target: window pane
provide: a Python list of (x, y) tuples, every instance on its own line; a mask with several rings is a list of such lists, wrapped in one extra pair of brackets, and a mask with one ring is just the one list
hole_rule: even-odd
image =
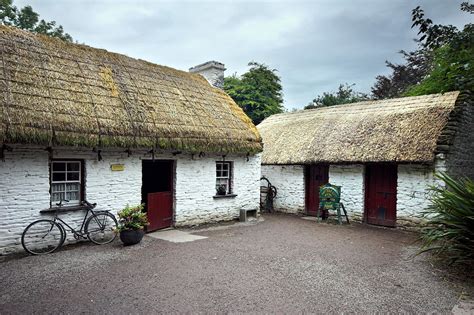
[(53, 166), (53, 171), (65, 171), (65, 163), (61, 162), (55, 162), (51, 165)]
[(66, 195), (66, 199), (71, 201), (72, 200), (79, 200), (79, 192), (67, 192)]
[(65, 191), (65, 184), (52, 184), (52, 190), (53, 194), (55, 192), (60, 192)]
[(67, 164), (67, 170), (70, 171), (77, 171), (78, 173), (79, 169), (79, 163), (77, 162), (70, 162), (68, 163)]
[(52, 196), (52, 201), (54, 202), (58, 202), (65, 199), (65, 193), (61, 192), (57, 193), (53, 193)]
[(66, 191), (79, 191), (79, 188), (80, 184), (78, 183), (67, 183), (66, 186)]
[(78, 181), (79, 179), (79, 173), (73, 172), (74, 173), (68, 172), (67, 175), (67, 180), (70, 181)]
[(64, 173), (53, 173), (53, 179), (52, 177), (53, 182), (56, 181), (65, 181), (66, 177), (66, 174)]

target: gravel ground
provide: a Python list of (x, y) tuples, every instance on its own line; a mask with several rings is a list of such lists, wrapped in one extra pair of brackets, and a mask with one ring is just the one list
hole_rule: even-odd
[(360, 313), (389, 312), (428, 313), (448, 313), (463, 295), (471, 293), (472, 278), (460, 280), (432, 266), (422, 258), (409, 259), (416, 247), (412, 245), (416, 237), (410, 233), (355, 224), (348, 226), (321, 224), (288, 215), (266, 215), (263, 222), (215, 227), (192, 231), (209, 238), (187, 243), (172, 243), (147, 237), (138, 246), (122, 247), (118, 241), (110, 245), (98, 246), (87, 243), (62, 250), (50, 255), (7, 258), (0, 262), (0, 313), (100, 313), (113, 314), (134, 313), (233, 312), (258, 313), (267, 312), (291, 313), (298, 312), (331, 313), (351, 312)]

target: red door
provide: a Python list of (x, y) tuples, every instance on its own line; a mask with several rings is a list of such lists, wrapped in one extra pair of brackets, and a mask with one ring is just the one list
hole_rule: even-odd
[(142, 160), (142, 202), (145, 203), (145, 209), (147, 213), (149, 224), (147, 227), (147, 232), (172, 226), (173, 222), (173, 185), (174, 161), (168, 160)]
[(173, 200), (172, 192), (156, 192), (154, 193), (148, 193), (147, 208), (147, 214), (149, 222), (150, 223), (147, 228), (147, 231), (152, 231), (164, 228), (170, 227), (173, 221), (172, 198)]
[(306, 211), (307, 215), (316, 216), (319, 205), (319, 187), (327, 183), (328, 183), (329, 175), (329, 169), (328, 165), (308, 165), (305, 169), (305, 179)]
[(366, 222), (370, 224), (394, 227), (396, 224), (396, 205), (397, 183), (397, 165), (379, 164), (374, 164), (372, 165), (367, 165), (366, 170), (365, 187), (366, 191), (365, 212), (365, 216)]

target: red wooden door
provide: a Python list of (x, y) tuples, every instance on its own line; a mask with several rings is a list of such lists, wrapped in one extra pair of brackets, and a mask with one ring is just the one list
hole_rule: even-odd
[(147, 198), (147, 214), (149, 222), (150, 223), (147, 228), (147, 231), (152, 231), (172, 226), (173, 218), (173, 211), (172, 207), (173, 203), (173, 196), (172, 192), (156, 192), (154, 193), (148, 193)]
[(172, 226), (173, 222), (173, 187), (174, 161), (170, 160), (142, 160), (142, 201), (146, 206), (146, 210), (149, 223), (147, 227), (147, 232)]
[(397, 177), (397, 165), (377, 164), (376, 164), (366, 166), (366, 174), (365, 187), (366, 191), (365, 214), (366, 222), (370, 224), (394, 227), (396, 224), (396, 211)]
[(319, 205), (319, 187), (327, 183), (328, 183), (329, 175), (329, 169), (328, 165), (308, 165), (305, 169), (305, 179), (306, 211), (307, 215), (316, 216)]

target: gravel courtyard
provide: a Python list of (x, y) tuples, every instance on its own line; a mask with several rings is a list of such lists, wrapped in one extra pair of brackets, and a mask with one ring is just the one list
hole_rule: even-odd
[(359, 225), (343, 226), (320, 224), (289, 215), (265, 215), (263, 222), (213, 227), (192, 232), (209, 238), (185, 243), (172, 243), (147, 236), (139, 246), (122, 247), (119, 241), (105, 246), (98, 246), (87, 243), (67, 248), (50, 255), (0, 259), (0, 313), (95, 313), (118, 314), (130, 313), (195, 312), (279, 313), (308, 312), (320, 313), (429, 312), (448, 313), (463, 295), (469, 293), (468, 285), (473, 279), (459, 280), (436, 268), (422, 258), (409, 259), (415, 248), (413, 234), (394, 230)]

